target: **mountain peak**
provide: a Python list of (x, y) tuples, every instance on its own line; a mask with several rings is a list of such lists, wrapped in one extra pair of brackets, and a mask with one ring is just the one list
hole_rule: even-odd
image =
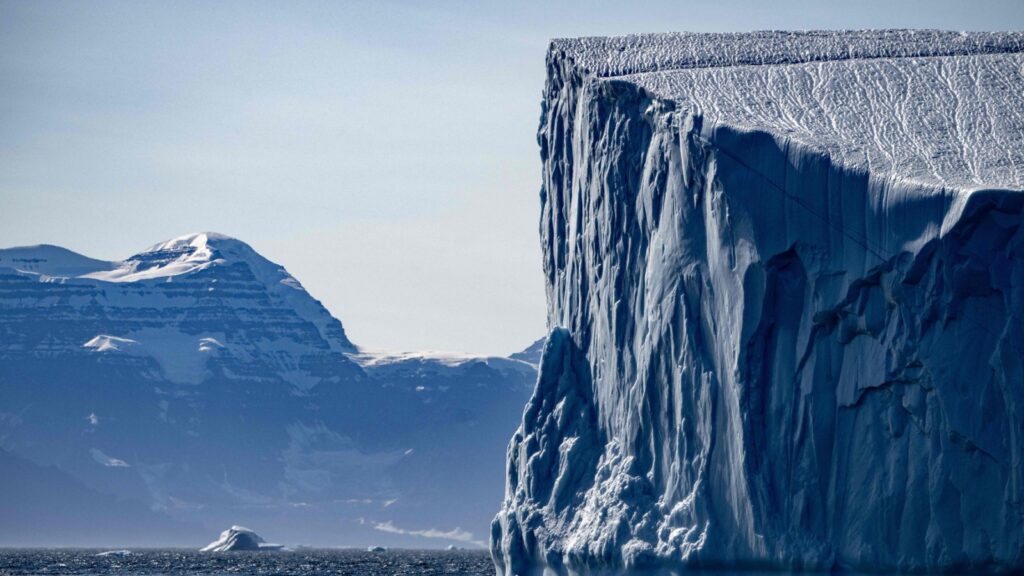
[(93, 272), (113, 269), (117, 263), (93, 259), (62, 247), (48, 244), (31, 245), (0, 249), (0, 267), (12, 268), (27, 273), (55, 277), (69, 277), (78, 276)]
[[(337, 352), (349, 352), (356, 349), (345, 335), (340, 323), (283, 267), (265, 258), (242, 240), (214, 232), (199, 232), (184, 235), (155, 244), (119, 262), (109, 262), (91, 259), (60, 247), (45, 245), (0, 250), (0, 267), (13, 269), (20, 274), (36, 276), (41, 282), (53, 279), (77, 279), (91, 283), (111, 284), (195, 282), (205, 294), (213, 293), (217, 282), (226, 278), (236, 283), (240, 277), (252, 282), (252, 287), (292, 310), (297, 316), (314, 324), (331, 349)], [(104, 293), (107, 300), (121, 291), (110, 286)]]
[(214, 232), (198, 232), (184, 235), (156, 244), (145, 250), (141, 254), (156, 252), (210, 252), (214, 250), (240, 246), (252, 250), (247, 244), (233, 237)]
[(200, 232), (180, 236), (154, 245), (128, 258), (113, 269), (83, 275), (92, 279), (113, 282), (130, 282), (172, 277), (204, 270), (214, 265), (238, 261), (243, 261), (250, 265), (258, 276), (266, 278), (273, 276), (287, 276), (284, 283), (294, 288), (300, 288), (299, 284), (279, 266), (261, 256), (245, 242), (226, 235), (212, 232)]
[(180, 236), (154, 245), (120, 262), (94, 259), (57, 245), (43, 244), (0, 249), (0, 266), (43, 276), (73, 278), (77, 277), (112, 282), (127, 282), (175, 276), (204, 269), (212, 264), (241, 260), (269, 271), (279, 271), (281, 267), (263, 258), (245, 242), (229, 236), (213, 232), (200, 232)]

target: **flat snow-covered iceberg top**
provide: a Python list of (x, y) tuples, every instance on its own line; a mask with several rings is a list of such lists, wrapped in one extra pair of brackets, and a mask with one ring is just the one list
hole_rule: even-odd
[(703, 131), (708, 134), (721, 124), (766, 132), (826, 151), (836, 164), (869, 171), (876, 177), (887, 177), (959, 190), (989, 188), (1024, 189), (1024, 33), (966, 33), (892, 30), (888, 31), (764, 32), (737, 34), (657, 34), (608, 38), (554, 40), (548, 57), (600, 79), (629, 82), (704, 119)]

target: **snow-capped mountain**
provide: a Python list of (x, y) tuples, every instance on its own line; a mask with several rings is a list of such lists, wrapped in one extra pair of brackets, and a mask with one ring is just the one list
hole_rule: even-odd
[(57, 247), (45, 246), (0, 250), (0, 291), (5, 303), (4, 338), (0, 345), (0, 355), (90, 354), (132, 356), (131, 362), (145, 364), (154, 376), (182, 384), (202, 382), (209, 372), (226, 372), (235, 377), (257, 380), (278, 378), (303, 390), (319, 384), (360, 376), (360, 370), (344, 353), (356, 351), (339, 323), (281, 267), (268, 261), (240, 241), (215, 234), (194, 234), (158, 244), (121, 262), (101, 262)]
[[(440, 546), (484, 540), (491, 511), (502, 494), (500, 451), (516, 425), (536, 374), (534, 365), (513, 359), (426, 354), (375, 354), (360, 350), (349, 340), (341, 324), (288, 273), (239, 240), (207, 232), (163, 242), (117, 263), (95, 260), (52, 245), (0, 250), (0, 447), (43, 466), (53, 465), (99, 492), (138, 501), (162, 513), (214, 529), (239, 523), (257, 527), (273, 523), (275, 536), (308, 544)], [(199, 545), (203, 534), (194, 542), (155, 542), (151, 545)]]
[(507, 498), (492, 527), (492, 551), (501, 575), (729, 567), (946, 571), (975, 566), (1019, 571), (1024, 562), (1024, 369), (1024, 114), (1024, 34), (910, 31), (729, 34), (674, 34), (556, 40), (550, 45), (539, 139), (543, 168), (541, 233), (547, 284), (549, 334), (535, 392), (508, 450)]

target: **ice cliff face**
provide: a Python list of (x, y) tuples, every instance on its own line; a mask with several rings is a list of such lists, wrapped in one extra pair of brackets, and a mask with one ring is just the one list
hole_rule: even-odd
[(812, 33), (677, 34), (553, 41), (551, 46), (539, 138), (543, 163), (541, 234), (548, 296), (549, 335), (535, 392), (508, 449), (506, 500), (492, 526), (492, 552), (500, 574), (728, 566), (937, 570), (971, 566), (1014, 568), (1024, 564), (1024, 228), (1023, 35), (885, 31)]

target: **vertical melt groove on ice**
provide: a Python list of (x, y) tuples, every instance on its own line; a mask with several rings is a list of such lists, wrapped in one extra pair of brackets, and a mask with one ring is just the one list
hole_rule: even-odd
[(553, 41), (547, 56), (547, 78), (538, 138), (543, 164), (541, 231), (551, 330), (533, 398), (508, 449), (507, 496), (492, 526), (491, 550), (500, 574), (585, 573), (631, 569), (670, 571), (693, 567), (864, 568), (932, 571), (976, 567), (1012, 570), (1024, 565), (1024, 230), (1021, 226), (1024, 207), (1024, 34), (920, 31), (650, 35)]

